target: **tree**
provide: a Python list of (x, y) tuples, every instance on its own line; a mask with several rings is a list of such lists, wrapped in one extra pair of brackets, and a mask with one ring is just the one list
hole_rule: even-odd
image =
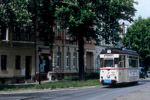
[(150, 18), (144, 19), (141, 17), (138, 18), (138, 19), (134, 21), (132, 25), (128, 28), (126, 36), (124, 45), (127, 47), (132, 49), (138, 52), (139, 56), (143, 59), (141, 59), (141, 66), (147, 66), (147, 68), (150, 64), (149, 62), (150, 58), (150, 42), (149, 44), (150, 36)]
[(56, 5), (55, 2), (48, 0), (41, 0), (41, 1), (38, 8), (38, 13), (39, 11), (38, 18), (38, 28), (39, 36), (40, 40), (44, 42), (46, 46), (47, 45), (53, 46), (51, 45), (54, 41), (54, 33), (53, 28), (55, 24), (54, 25), (54, 20), (56, 19), (54, 15), (56, 10), (55, 9)]
[[(91, 38), (97, 40), (99, 40), (98, 36), (99, 37), (101, 37), (106, 40), (106, 43), (109, 43), (111, 41), (115, 43), (118, 39), (119, 37), (118, 33), (120, 30), (119, 20), (123, 19), (124, 20), (132, 21), (132, 17), (134, 14), (135, 10), (133, 4), (135, 3), (134, 0), (62, 0), (65, 5), (58, 7), (55, 15), (57, 18), (57, 20), (59, 20), (63, 21), (64, 25), (64, 27), (69, 27), (71, 36), (75, 36), (79, 43), (79, 73), (80, 79), (84, 79), (84, 38), (88, 39)], [(93, 28), (95, 25), (97, 28), (95, 31)]]
[(50, 53), (52, 53), (52, 51), (54, 40), (55, 32), (54, 34), (53, 28), (55, 24), (54, 22), (56, 19), (57, 18), (53, 15), (55, 15), (56, 7), (59, 3), (57, 0), (55, 3), (55, 0), (33, 0), (31, 3), (30, 8), (33, 16), (34, 30), (36, 30), (35, 34), (37, 31), (39, 34), (38, 38), (45, 44), (43, 45), (50, 46)]
[(20, 27), (21, 30), (22, 28), (22, 30), (26, 27), (30, 26), (30, 27), (32, 26), (32, 22), (31, 17), (32, 17), (30, 12), (28, 12), (28, 10), (29, 0), (0, 0), (0, 23), (3, 24), (8, 25), (6, 26), (14, 27), (16, 25)]
[(95, 22), (97, 27), (98, 35), (102, 37), (106, 42), (107, 43), (109, 44), (111, 41), (114, 45), (115, 44), (119, 41), (120, 41), (119, 33), (121, 30), (121, 28), (119, 22), (121, 20), (125, 20), (131, 22), (133, 21), (133, 18), (132, 18), (134, 15), (136, 10), (133, 5), (138, 3), (133, 1), (135, 0), (95, 0), (96, 2), (95, 6), (97, 7), (95, 7), (96, 11), (95, 9), (96, 15), (96, 20)]
[(84, 79), (84, 38), (88, 38), (92, 37), (92, 38), (96, 37), (96, 36), (92, 27), (93, 27), (94, 22), (93, 21), (95, 17), (95, 15), (92, 9), (93, 7), (90, 5), (91, 1), (87, 0), (64, 0), (64, 6), (60, 7), (57, 8), (56, 14), (57, 20), (62, 21), (63, 21), (64, 25), (64, 27), (69, 27), (69, 30), (72, 35), (72, 36), (76, 37), (76, 38), (79, 42), (79, 73), (80, 79)]

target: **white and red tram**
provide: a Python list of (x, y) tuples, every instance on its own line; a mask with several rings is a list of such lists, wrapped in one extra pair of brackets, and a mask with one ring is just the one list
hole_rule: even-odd
[(103, 50), (100, 54), (100, 60), (101, 64), (100, 69), (100, 82), (104, 85), (109, 85), (121, 83), (126, 83), (131, 82), (138, 83), (139, 77), (139, 57), (137, 53), (136, 52), (136, 51), (125, 49), (121, 49), (110, 48)]

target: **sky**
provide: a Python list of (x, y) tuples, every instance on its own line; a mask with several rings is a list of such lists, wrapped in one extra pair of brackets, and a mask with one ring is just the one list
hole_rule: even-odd
[[(136, 18), (137, 20), (140, 15), (142, 18), (146, 18), (150, 17), (150, 0), (133, 0), (138, 2), (138, 5), (134, 5), (135, 9), (137, 10), (134, 17), (133, 16), (134, 21)], [(123, 20), (120, 21), (121, 23), (124, 22), (127, 28), (129, 26), (133, 24), (127, 21), (121, 21)]]
[(136, 11), (135, 15), (134, 19), (137, 19), (140, 15), (142, 18), (146, 18), (150, 17), (150, 0), (136, 0), (134, 1), (138, 1), (138, 5), (135, 5), (135, 8), (137, 9), (137, 13)]

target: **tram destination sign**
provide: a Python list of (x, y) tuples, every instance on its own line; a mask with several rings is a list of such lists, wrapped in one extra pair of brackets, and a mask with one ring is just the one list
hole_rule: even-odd
[(100, 58), (119, 58), (119, 54), (100, 54)]

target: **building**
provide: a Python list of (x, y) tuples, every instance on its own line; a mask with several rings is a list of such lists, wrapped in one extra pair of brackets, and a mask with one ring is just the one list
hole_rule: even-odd
[[(1, 25), (0, 30), (1, 41), (0, 42), (0, 68), (1, 66), (0, 73), (0, 84), (8, 84), (24, 82), (27, 80), (33, 80), (35, 79), (39, 80), (39, 67), (40, 69), (40, 76), (41, 80), (45, 80), (60, 79), (64, 78), (64, 76), (73, 75), (78, 75), (79, 71), (78, 60), (79, 56), (78, 55), (78, 42), (72, 42), (73, 37), (71, 37), (68, 33), (69, 28), (67, 28), (62, 31), (60, 31), (60, 23), (56, 21), (56, 26), (54, 27), (55, 35), (55, 41), (53, 45), (52, 55), (50, 52), (50, 46), (43, 46), (43, 43), (37, 39), (36, 46), (36, 50), (35, 48), (34, 35), (27, 32), (23, 33), (21, 33), (17, 27), (12, 28), (8, 28), (4, 25)], [(101, 51), (107, 47), (111, 47), (114, 45), (110, 44), (105, 44), (105, 41), (101, 41), (100, 45), (95, 47), (93, 39), (85, 42), (85, 47), (84, 45), (85, 52), (84, 56), (85, 64), (85, 72), (88, 73), (99, 72), (100, 62), (99, 55)]]
[[(79, 57), (78, 52), (78, 42), (72, 42), (73, 38), (68, 33), (69, 28), (67, 28), (63, 30), (60, 31), (60, 26), (61, 26), (60, 22), (56, 22), (56, 26), (54, 27), (55, 35), (55, 41), (53, 44), (53, 50), (52, 54), (50, 54), (50, 50), (48, 46), (42, 46), (42, 43), (37, 45), (37, 48), (42, 48), (41, 53), (41, 54), (44, 58), (42, 62), (44, 62), (44, 66), (42, 69), (44, 70), (40, 73), (41, 75), (41, 79), (47, 79), (47, 78), (51, 80), (52, 79), (61, 79), (65, 77), (63, 76), (67, 76), (78, 75), (79, 71), (78, 60)], [(94, 71), (94, 54), (95, 48), (94, 41), (92, 40), (88, 41), (86, 41), (84, 49), (85, 49), (84, 59), (85, 61), (85, 72), (89, 73)], [(40, 71), (37, 71), (37, 75), (38, 73)], [(49, 58), (50, 55), (50, 60)], [(39, 69), (38, 67), (37, 69)], [(46, 70), (47, 69), (49, 70)], [(38, 80), (38, 77), (37, 78)]]
[[(65, 77), (63, 76), (74, 75), (78, 75), (79, 71), (78, 60), (79, 56), (78, 55), (78, 42), (72, 42), (73, 37), (71, 37), (68, 33), (69, 28), (63, 29), (65, 30), (60, 30), (61, 26), (61, 22), (56, 22), (56, 26), (54, 27), (55, 37), (55, 42), (51, 45), (53, 45), (52, 51), (51, 53), (50, 46), (44, 46), (43, 42), (39, 41), (40, 40), (36, 36), (36, 41), (34, 40), (35, 34), (31, 34), (27, 29), (23, 34), (20, 30), (19, 27), (16, 26), (12, 28), (8, 28), (4, 25), (0, 25), (0, 39), (1, 37), (0, 46), (0, 68), (1, 66), (0, 73), (0, 84), (7, 84), (25, 82), (25, 80), (39, 80), (39, 75), (41, 80), (54, 79), (61, 79)], [(88, 73), (98, 72), (99, 68), (99, 65), (100, 61), (98, 56), (99, 56), (100, 51), (110, 45), (106, 45), (103, 40), (100, 46), (95, 46), (93, 40), (85, 40), (85, 44), (84, 48), (85, 50), (84, 54), (85, 68), (85, 72)], [(96, 53), (95, 51), (96, 48)]]
[(0, 35), (1, 39), (0, 44), (0, 84), (9, 84), (16, 83), (25, 82), (25, 78), (26, 80), (34, 78), (35, 74), (34, 53), (35, 52), (34, 45), (34, 36), (27, 31), (28, 32), (22, 33), (19, 28), (19, 27), (16, 26), (12, 28), (8, 28), (5, 24), (1, 24), (0, 27)]

